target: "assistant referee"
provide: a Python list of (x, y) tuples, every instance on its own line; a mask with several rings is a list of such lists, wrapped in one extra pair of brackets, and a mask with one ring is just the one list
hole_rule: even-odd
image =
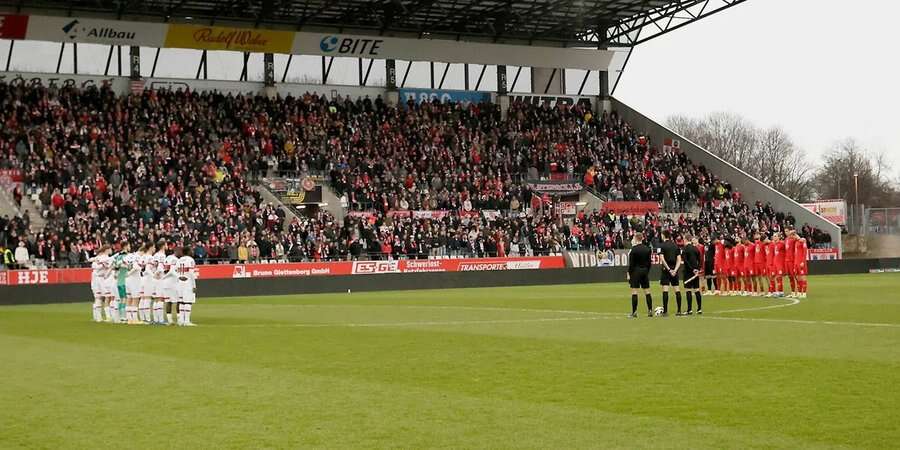
[(648, 312), (648, 317), (653, 317), (652, 300), (652, 296), (649, 290), (650, 285), (649, 278), (649, 272), (651, 268), (651, 248), (644, 243), (643, 233), (636, 232), (632, 241), (633, 246), (629, 254), (629, 263), (627, 275), (627, 279), (631, 288), (631, 297), (632, 311), (629, 317), (633, 318), (637, 318), (638, 290), (640, 289), (644, 293)]

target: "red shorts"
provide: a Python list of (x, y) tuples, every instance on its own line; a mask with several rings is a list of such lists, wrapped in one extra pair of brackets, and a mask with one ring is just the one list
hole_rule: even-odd
[(794, 267), (794, 271), (793, 274), (796, 275), (800, 275), (804, 276), (808, 275), (808, 266), (805, 262), (801, 264)]
[(750, 266), (752, 267), (745, 267), (745, 268), (743, 272), (745, 277), (751, 277), (756, 275), (756, 270), (755, 272), (754, 267)]
[(782, 267), (776, 266), (771, 266), (769, 272), (770, 276), (776, 277), (780, 277), (784, 275), (784, 271)]
[(739, 276), (738, 273), (738, 271), (734, 269), (730, 269), (728, 273), (730, 275), (728, 276), (734, 277)]
[(768, 274), (767, 267), (763, 264), (757, 264), (754, 269), (755, 275), (760, 276), (764, 276)]
[(784, 274), (787, 275), (794, 275), (794, 272), (795, 266), (793, 262), (785, 262)]
[(724, 265), (724, 261), (717, 261), (715, 262), (714, 263), (714, 273), (717, 274), (724, 274), (728, 272), (723, 269)]

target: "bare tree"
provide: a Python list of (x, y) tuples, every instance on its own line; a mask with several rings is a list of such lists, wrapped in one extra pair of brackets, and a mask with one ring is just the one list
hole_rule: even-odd
[(799, 201), (807, 201), (813, 196), (813, 186), (811, 179), (813, 168), (806, 158), (805, 153), (796, 146), (788, 134), (780, 127), (760, 129), (743, 117), (729, 113), (713, 113), (702, 119), (698, 119), (681, 116), (670, 117), (667, 124), (671, 129), (788, 196)]
[(813, 167), (808, 160), (804, 151), (796, 146), (788, 134), (781, 127), (773, 127), (768, 129), (758, 131), (758, 143), (753, 155), (755, 159), (751, 171), (757, 178), (790, 197), (800, 201), (809, 201), (813, 196), (814, 192), (812, 180)]
[(850, 204), (855, 204), (858, 196), (859, 204), (877, 207), (885, 207), (894, 206), (898, 198), (898, 193), (890, 181), (888, 172), (889, 168), (885, 155), (881, 154), (874, 154), (861, 147), (859, 143), (852, 139), (846, 139), (835, 144), (831, 150), (825, 157), (823, 163), (816, 173), (814, 181), (816, 190), (820, 198), (839, 198), (844, 199)]

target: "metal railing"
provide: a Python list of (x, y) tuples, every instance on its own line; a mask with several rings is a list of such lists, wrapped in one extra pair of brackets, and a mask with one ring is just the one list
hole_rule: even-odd
[(893, 208), (868, 208), (862, 216), (862, 229), (868, 234), (900, 234), (900, 206)]

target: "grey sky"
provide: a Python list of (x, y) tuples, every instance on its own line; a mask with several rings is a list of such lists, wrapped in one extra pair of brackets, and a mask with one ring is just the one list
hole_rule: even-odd
[(900, 176), (900, 115), (896, 113), (900, 100), (900, 28), (895, 24), (900, 13), (900, 2), (881, 0), (752, 0), (640, 46), (634, 52), (616, 93), (617, 97), (656, 119), (663, 119), (674, 113), (701, 115), (714, 111), (728, 111), (744, 115), (761, 126), (782, 125), (815, 162), (836, 140), (853, 137), (870, 149), (890, 155), (893, 176)]

